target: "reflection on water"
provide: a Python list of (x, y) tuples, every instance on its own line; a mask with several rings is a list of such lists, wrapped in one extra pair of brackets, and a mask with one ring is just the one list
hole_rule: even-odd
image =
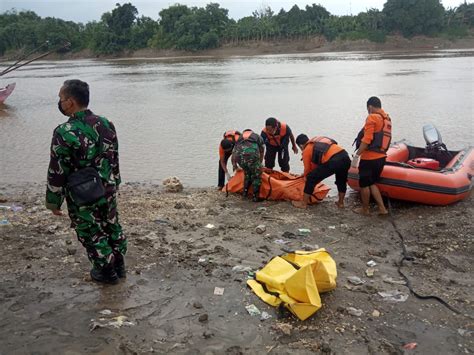
[[(160, 181), (169, 176), (179, 176), (188, 186), (215, 186), (217, 178), (218, 143), (224, 130), (252, 128), (260, 132), (266, 118), (273, 116), (287, 122), (296, 134), (329, 135), (352, 152), (351, 145), (354, 137), (363, 124), (366, 114), (365, 103), (368, 97), (377, 94), (394, 121), (394, 140), (405, 138), (418, 145), (423, 145), (422, 126), (429, 122), (437, 126), (449, 148), (458, 149), (473, 142), (473, 51), (434, 51), (421, 53), (331, 53), (221, 58), (134, 59), (101, 61), (87, 60), (36, 63), (2, 78), (1, 87), (14, 80), (17, 84), (16, 90), (0, 110), (0, 184), (44, 180), (49, 157), (49, 146), (53, 129), (66, 119), (57, 112), (57, 93), (64, 79), (79, 78), (90, 83), (91, 91), (91, 109), (115, 122), (119, 134), (122, 172), (126, 181)], [(299, 155), (291, 155), (291, 170), (298, 173), (302, 170)]]

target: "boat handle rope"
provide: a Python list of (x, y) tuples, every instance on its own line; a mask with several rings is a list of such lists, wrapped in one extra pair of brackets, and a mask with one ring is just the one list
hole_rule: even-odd
[(425, 300), (432, 299), (437, 301), (446, 307), (453, 312), (471, 319), (474, 319), (472, 315), (462, 313), (458, 310), (449, 304), (440, 297), (433, 295), (421, 295), (414, 290), (410, 281), (408, 277), (403, 273), (401, 269), (404, 261), (412, 261), (414, 258), (408, 255), (407, 250), (405, 244), (405, 239), (402, 233), (396, 225), (395, 220), (393, 216), (391, 203), (390, 198), (387, 197), (388, 202), (388, 206), (390, 221), (395, 231), (399, 237), (401, 241), (402, 251), (402, 257), (398, 263), (397, 266), (398, 273), (404, 278), (407, 287), (413, 295), (419, 299)]

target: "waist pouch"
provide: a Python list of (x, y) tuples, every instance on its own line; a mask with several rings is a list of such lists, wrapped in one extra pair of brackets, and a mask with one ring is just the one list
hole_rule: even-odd
[(71, 174), (68, 178), (67, 185), (67, 189), (72, 200), (77, 206), (86, 206), (91, 205), (96, 202), (101, 198), (105, 196), (105, 189), (101, 178), (97, 170), (92, 167), (86, 167)]

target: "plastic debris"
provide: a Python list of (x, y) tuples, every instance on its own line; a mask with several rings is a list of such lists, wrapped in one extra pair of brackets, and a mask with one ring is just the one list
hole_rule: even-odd
[(292, 239), (290, 238), (295, 238), (295, 234), (291, 232), (287, 231), (285, 231), (284, 233), (283, 231), (282, 237), (285, 238)]
[(373, 260), (371, 260), (367, 262), (367, 266), (372, 267), (374, 267), (378, 264)]
[(245, 306), (245, 307), (248, 313), (252, 316), (256, 316), (261, 315), (261, 314), (260, 310), (254, 305), (252, 304)]
[(215, 225), (211, 224), (207, 224), (205, 227), (205, 228), (210, 229), (214, 229), (215, 227)]
[(9, 225), (10, 224), (8, 220), (6, 219), (2, 219), (4, 220), (0, 220), (0, 225)]
[(403, 346), (403, 349), (408, 350), (412, 350), (416, 348), (417, 347), (417, 343), (415, 342), (411, 342), (413, 343), (408, 343)]
[(302, 228), (298, 229), (298, 236), (306, 236), (310, 235), (311, 231), (310, 229), (305, 228)]
[(347, 311), (350, 315), (358, 317), (362, 316), (363, 312), (361, 309), (357, 309), (353, 307), (347, 307), (346, 309)]
[(263, 321), (267, 320), (271, 318), (273, 318), (271, 317), (273, 316), (268, 313), (264, 311), (261, 314), (260, 320)]
[(266, 226), (264, 225), (258, 225), (255, 230), (257, 234), (263, 234), (266, 230)]
[(237, 272), (251, 272), (252, 270), (252, 268), (248, 266), (238, 265), (237, 265), (232, 268), (232, 271)]
[(387, 301), (396, 302), (404, 302), (408, 299), (409, 295), (407, 294), (405, 294), (397, 290), (393, 290), (393, 291), (382, 292), (378, 292), (379, 295)]
[(356, 276), (350, 276), (347, 278), (350, 283), (354, 285), (361, 285), (365, 283), (365, 281), (360, 278)]
[(92, 319), (91, 322), (90, 329), (91, 333), (94, 329), (108, 327), (111, 328), (115, 328), (117, 329), (123, 326), (134, 326), (135, 324), (134, 322), (128, 321), (126, 316), (119, 316), (109, 319), (101, 318), (96, 321), (96, 320)]
[(224, 288), (216, 287), (215, 287), (214, 291), (214, 295), (217, 295), (222, 296), (224, 293), (225, 288), (224, 290)]
[(336, 226), (335, 225), (331, 225), (327, 227), (329, 228), (327, 229), (335, 230), (336, 228)]
[(201, 257), (201, 258), (198, 259), (198, 263), (205, 263), (207, 261), (206, 258)]
[(385, 274), (382, 278), (383, 281), (390, 284), (405, 285), (406, 285), (406, 281), (402, 280), (394, 280), (393, 278), (389, 277), (386, 275)]
[(369, 277), (373, 277), (376, 270), (375, 268), (371, 267), (369, 268), (365, 271), (365, 272), (368, 278)]
[(23, 210), (23, 207), (14, 205), (10, 206), (4, 205), (0, 205), (0, 209), (6, 210), (10, 210), (14, 212), (18, 212)]
[(101, 311), (100, 310), (99, 314), (104, 315), (108, 315), (112, 314), (112, 311), (108, 310), (109, 309), (105, 309)]
[(304, 244), (302, 247), (302, 250), (307, 251), (311, 251), (319, 249), (319, 245), (315, 244), (315, 245)]
[(274, 240), (274, 243), (281, 245), (285, 245), (289, 243), (290, 242), (282, 239), (276, 239), (278, 240)]
[(378, 310), (374, 310), (372, 313), (372, 315), (374, 318), (378, 318), (380, 316), (380, 312)]

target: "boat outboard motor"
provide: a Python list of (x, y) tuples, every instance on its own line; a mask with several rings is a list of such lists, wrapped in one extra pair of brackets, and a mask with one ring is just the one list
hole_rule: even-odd
[(445, 156), (447, 155), (449, 159), (452, 158), (445, 144), (443, 143), (442, 138), (440, 133), (435, 126), (431, 124), (423, 125), (423, 133), (426, 144), (425, 150), (425, 154), (429, 157), (438, 160), (442, 162), (446, 160)]
[(428, 124), (423, 126), (423, 133), (426, 144), (427, 151), (428, 150), (438, 149), (443, 145), (442, 141), (442, 138), (440, 134), (440, 133), (435, 126), (431, 124)]

